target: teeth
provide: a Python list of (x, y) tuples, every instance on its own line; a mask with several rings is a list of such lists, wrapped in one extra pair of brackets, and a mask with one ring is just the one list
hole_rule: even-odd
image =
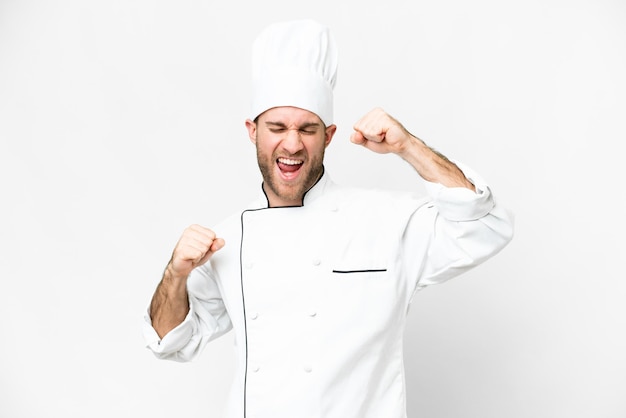
[(302, 161), (298, 160), (293, 160), (285, 158), (279, 158), (278, 161), (283, 164), (290, 165), (299, 165), (303, 163)]

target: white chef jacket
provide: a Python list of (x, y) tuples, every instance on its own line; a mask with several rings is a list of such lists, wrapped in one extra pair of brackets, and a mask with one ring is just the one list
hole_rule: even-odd
[(476, 193), (464, 188), (449, 188), (426, 182), (430, 198), (419, 198), (409, 193), (339, 187), (325, 174), (305, 196), (302, 207), (270, 208), (264, 195), (246, 209), (230, 217), (213, 229), (227, 244), (205, 264), (195, 269), (188, 278), (190, 311), (185, 320), (161, 340), (151, 326), (149, 314), (145, 316), (144, 332), (148, 346), (158, 358), (185, 361), (193, 359), (209, 341), (234, 328), (238, 363), (225, 418), (406, 418), (406, 400), (403, 360), (403, 333), (408, 309), (415, 292), (425, 286), (445, 281), (477, 265), (502, 249), (512, 237), (512, 218), (506, 210), (496, 205), (489, 188), (475, 172), (458, 164), (476, 187)]

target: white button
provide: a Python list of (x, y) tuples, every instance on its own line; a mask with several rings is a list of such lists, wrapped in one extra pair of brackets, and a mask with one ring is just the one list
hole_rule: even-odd
[(254, 263), (252, 262), (246, 262), (245, 264), (245, 268), (248, 269), (252, 269), (254, 265)]
[(258, 366), (254, 366), (252, 369), (253, 372), (256, 373), (260, 370), (260, 367)]
[(303, 368), (303, 370), (307, 373), (313, 372), (312, 371), (312, 367), (309, 365), (305, 365)]
[(313, 259), (312, 264), (315, 266), (319, 266), (321, 264), (321, 260), (317, 258), (315, 259)]
[(250, 317), (252, 320), (256, 320), (258, 317), (259, 316), (257, 312), (252, 312), (250, 316)]
[(317, 312), (315, 311), (310, 311), (308, 315), (311, 317), (315, 317), (317, 314)]

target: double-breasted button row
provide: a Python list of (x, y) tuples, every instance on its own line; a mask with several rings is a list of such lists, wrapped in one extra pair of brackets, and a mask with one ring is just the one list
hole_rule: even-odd
[[(259, 319), (259, 313), (255, 311), (249, 313), (248, 318), (255, 321), (258, 319)], [(318, 314), (316, 310), (309, 310), (306, 314), (307, 316), (311, 318), (315, 318), (317, 315)]]
[[(250, 270), (254, 268), (254, 262), (250, 261), (248, 261), (243, 264), (243, 265), (246, 270)], [(316, 267), (320, 266), (322, 263), (321, 259), (317, 258), (315, 258), (311, 260), (311, 264)]]
[[(306, 373), (310, 373), (313, 371), (313, 367), (309, 364), (306, 364), (302, 366), (302, 370)], [(258, 374), (261, 370), (261, 369), (260, 365), (253, 365), (250, 367), (250, 371), (256, 374), (257, 372)]]

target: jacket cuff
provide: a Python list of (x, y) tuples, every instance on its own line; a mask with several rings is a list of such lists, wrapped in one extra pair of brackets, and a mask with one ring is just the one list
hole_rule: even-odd
[(445, 218), (452, 221), (470, 221), (479, 219), (488, 214), (493, 208), (495, 204), (490, 189), (484, 180), (474, 171), (470, 168), (458, 162), (453, 161), (466, 177), (476, 187), (476, 192), (463, 187), (446, 187), (438, 183), (425, 181), (425, 186), (440, 214)]
[(170, 331), (161, 339), (152, 325), (149, 308), (144, 315), (143, 328), (144, 339), (147, 347), (157, 355), (162, 354), (162, 355), (172, 353), (178, 351), (187, 344), (193, 333), (194, 325), (192, 320), (193, 310), (192, 303), (190, 299), (190, 309), (185, 319), (180, 324)]

